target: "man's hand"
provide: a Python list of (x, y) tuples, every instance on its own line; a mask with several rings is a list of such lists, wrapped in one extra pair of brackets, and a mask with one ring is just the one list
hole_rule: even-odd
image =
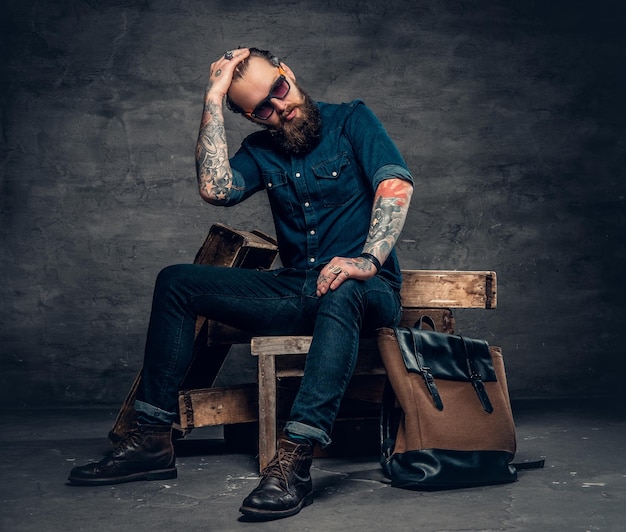
[(377, 270), (373, 263), (362, 257), (351, 258), (335, 257), (322, 269), (318, 277), (317, 284), (317, 296), (321, 297), (330, 290), (335, 290), (344, 282), (350, 279), (366, 280), (376, 276)]
[(234, 71), (240, 63), (250, 55), (248, 48), (240, 48), (242, 49), (232, 50), (227, 52), (214, 62), (211, 65), (205, 100), (221, 104), (229, 89), (232, 82)]

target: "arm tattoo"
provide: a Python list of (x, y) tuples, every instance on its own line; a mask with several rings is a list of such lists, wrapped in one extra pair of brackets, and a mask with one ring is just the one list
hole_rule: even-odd
[(221, 107), (212, 102), (207, 102), (204, 107), (203, 117), (196, 147), (196, 165), (198, 184), (201, 194), (204, 198), (218, 204), (227, 201), (232, 185), (232, 172), (229, 162), (225, 131)]
[(411, 190), (404, 181), (395, 179), (384, 181), (377, 191), (374, 204), (369, 232), (363, 251), (374, 255), (383, 263), (391, 252), (402, 230), (408, 209)]
[(387, 257), (396, 241), (400, 233), (404, 219), (402, 209), (397, 198), (389, 198), (379, 197), (376, 201), (374, 208), (367, 241), (367, 250), (376, 250), (375, 255)]

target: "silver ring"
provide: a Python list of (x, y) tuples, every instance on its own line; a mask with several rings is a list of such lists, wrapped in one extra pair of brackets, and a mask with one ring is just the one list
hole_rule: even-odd
[(224, 53), (224, 58), (227, 60), (232, 60), (233, 58), (233, 51), (230, 50)]

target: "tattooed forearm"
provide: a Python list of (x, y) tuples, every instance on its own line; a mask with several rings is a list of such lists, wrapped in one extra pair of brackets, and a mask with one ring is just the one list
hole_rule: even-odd
[(232, 173), (228, 157), (228, 151), (221, 105), (209, 101), (205, 103), (201, 125), (196, 148), (196, 167), (199, 191), (202, 198), (211, 203), (221, 204), (227, 201), (232, 185)]
[(371, 254), (378, 258), (381, 263), (385, 261), (396, 243), (404, 225), (412, 192), (412, 185), (408, 182), (398, 179), (390, 179), (383, 182), (377, 189), (374, 204), (369, 232), (363, 251)]
[(375, 204), (368, 236), (365, 248), (366, 252), (374, 254), (378, 257), (381, 256), (387, 257), (393, 247), (402, 228), (404, 220), (403, 211), (398, 198), (388, 198), (378, 197)]

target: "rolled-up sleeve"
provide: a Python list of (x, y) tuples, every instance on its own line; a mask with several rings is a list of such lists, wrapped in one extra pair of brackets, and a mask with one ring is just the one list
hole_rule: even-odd
[(232, 186), (228, 198), (221, 204), (224, 206), (231, 206), (240, 203), (255, 193), (264, 188), (260, 173), (257, 164), (243, 146), (230, 160), (232, 175)]
[(406, 167), (394, 164), (389, 164), (381, 167), (377, 170), (372, 178), (372, 181), (375, 189), (379, 186), (381, 182), (390, 179), (402, 179), (414, 185), (414, 181), (412, 175)]

